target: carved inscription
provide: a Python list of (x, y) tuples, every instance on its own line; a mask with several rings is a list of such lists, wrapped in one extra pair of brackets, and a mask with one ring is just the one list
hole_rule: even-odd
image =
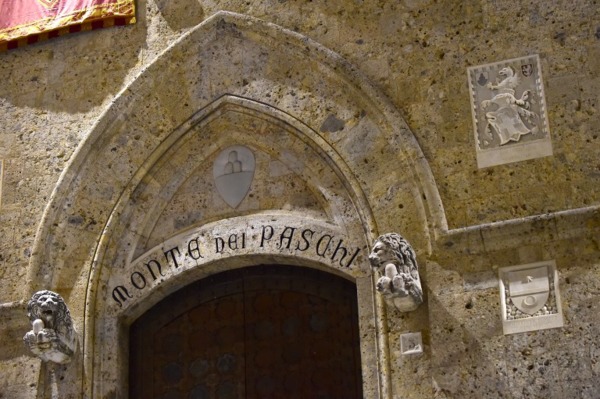
[(250, 227), (245, 231), (231, 232), (223, 235), (217, 234), (210, 236), (203, 234), (193, 236), (174, 246), (170, 246), (135, 266), (133, 271), (128, 275), (127, 282), (114, 287), (111, 292), (112, 298), (121, 308), (125, 302), (133, 298), (136, 291), (141, 291), (165, 279), (170, 273), (186, 264), (200, 266), (209, 259), (226, 255), (232, 255), (250, 250), (257, 252), (274, 251), (284, 254), (307, 253), (322, 259), (335, 267), (351, 268), (362, 248), (351, 247), (346, 244), (343, 239), (329, 232), (318, 231), (314, 229), (292, 226), (276, 226), (265, 224), (257, 227)]

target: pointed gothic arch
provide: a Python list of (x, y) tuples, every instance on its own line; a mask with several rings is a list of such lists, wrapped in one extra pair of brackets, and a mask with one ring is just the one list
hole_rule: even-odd
[[(155, 303), (193, 281), (224, 271), (271, 262), (315, 268), (345, 277), (357, 284), (363, 319), (375, 320), (373, 286), (366, 259), (371, 231), (376, 230), (371, 211), (358, 184), (335, 150), (302, 123), (274, 108), (248, 99), (225, 95), (198, 112), (167, 137), (146, 161), (114, 207), (97, 248), (87, 285), (84, 348), (88, 363), (83, 366), (89, 371), (88, 389), (92, 396), (103, 397), (114, 390), (123, 394), (127, 344), (110, 347), (109, 342), (126, 342), (125, 327)], [(321, 210), (322, 217), (308, 217), (300, 212), (258, 208), (248, 212), (216, 213), (212, 222), (204, 220), (179, 229), (154, 236), (162, 214), (191, 176), (198, 173), (205, 181), (213, 178), (205, 172), (217, 152), (231, 144), (243, 145), (289, 167), (294, 179), (306, 185), (306, 191), (315, 197), (315, 207)], [(376, 334), (368, 332), (368, 325), (363, 323), (363, 352), (373, 352), (378, 345)], [(229, 243), (229, 250), (221, 251), (212, 247), (220, 245), (220, 238)], [(203, 256), (190, 256), (190, 242)], [(374, 385), (376, 378), (373, 374), (365, 383)], [(371, 370), (380, 370), (384, 365), (371, 364)], [(299, 165), (294, 163), (304, 155), (307, 159)], [(232, 235), (236, 237), (235, 250), (230, 243)], [(235, 136), (234, 131), (242, 132), (242, 136)], [(223, 135), (223, 128), (232, 135)], [(183, 254), (177, 261), (172, 257)], [(259, 180), (256, 185), (268, 184)]]
[[(200, 278), (225, 267), (236, 268), (274, 259), (330, 271), (357, 282), (363, 327), (368, 336), (361, 345), (369, 374), (365, 380), (365, 394), (374, 393), (373, 397), (387, 397), (389, 377), (381, 302), (374, 292), (365, 258), (362, 267), (350, 270), (333, 266), (320, 255), (283, 254), (272, 249), (256, 255), (247, 253), (211, 260), (203, 270), (191, 267), (160, 287), (140, 294), (125, 312), (109, 305), (112, 283), (118, 282), (119, 275), (128, 277), (144, 256), (187, 233), (225, 225), (258, 226), (268, 218), (280, 218), (289, 224), (300, 223), (312, 231), (317, 229), (364, 250), (379, 233), (374, 208), (382, 189), (369, 187), (375, 179), (403, 181), (397, 194), (419, 221), (423, 229), (413, 234), (427, 244), (430, 235), (446, 228), (443, 210), (432, 175), (414, 136), (393, 106), (353, 67), (336, 54), (305, 37), (272, 24), (242, 15), (221, 12), (205, 21), (166, 49), (116, 97), (75, 153), (55, 189), (38, 231), (30, 267), (30, 289), (49, 288), (65, 294), (82, 329), (83, 351), (77, 378), (84, 382), (81, 388), (88, 398), (123, 392), (125, 382), (114, 373), (122, 347), (100, 357), (101, 344), (120, 338), (127, 323), (165, 295), (184, 285), (187, 280)], [(156, 235), (156, 222), (184, 184), (224, 146), (241, 143), (282, 164), (302, 183), (320, 217), (306, 219), (302, 213), (277, 212), (265, 205), (240, 212), (212, 212), (208, 218)], [(398, 164), (390, 169), (370, 166), (365, 160), (383, 150), (397, 153)], [(368, 317), (377, 320), (377, 330), (368, 330)], [(227, 128), (241, 127), (234, 135), (228, 136)], [(285, 136), (283, 145), (273, 139)]]

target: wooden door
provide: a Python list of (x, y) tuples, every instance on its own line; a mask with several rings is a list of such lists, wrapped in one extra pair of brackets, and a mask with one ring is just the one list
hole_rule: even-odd
[(355, 285), (337, 276), (310, 269), (278, 265), (252, 267), (227, 272), (193, 283), (165, 299), (140, 317), (132, 326), (130, 332), (130, 399), (158, 399), (303, 398), (362, 398), (356, 291)]

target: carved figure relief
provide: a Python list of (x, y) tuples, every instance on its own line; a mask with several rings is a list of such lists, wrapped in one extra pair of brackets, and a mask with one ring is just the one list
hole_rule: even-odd
[(76, 349), (76, 336), (69, 310), (62, 297), (58, 294), (52, 291), (44, 290), (34, 294), (28, 303), (27, 309), (29, 319), (32, 325), (32, 330), (26, 333), (23, 339), (26, 344), (32, 353), (44, 361), (49, 361), (61, 364), (69, 363)]
[(531, 56), (474, 67), (468, 69), (475, 138), (478, 152), (478, 166), (482, 167), (523, 160), (552, 154), (548, 126), (548, 122), (538, 56)]
[[(485, 116), (487, 123), (485, 131), (487, 139), (492, 140), (492, 129), (498, 136), (500, 141), (499, 145), (504, 145), (511, 141), (519, 141), (521, 136), (529, 133), (536, 132), (538, 128), (535, 123), (539, 117), (536, 113), (529, 111), (530, 105), (531, 90), (524, 90), (518, 100), (515, 96), (515, 90), (519, 83), (519, 79), (512, 66), (507, 66), (499, 71), (498, 75), (502, 77), (501, 81), (495, 85), (490, 82), (487, 83), (486, 87), (496, 94), (489, 100), (483, 100), (481, 103), (481, 110), (486, 111)], [(527, 121), (529, 126), (524, 123)]]
[(410, 245), (403, 237), (396, 233), (387, 233), (379, 237), (376, 241), (369, 256), (369, 260), (372, 266), (380, 276), (376, 284), (376, 288), (384, 297), (388, 303), (405, 312), (415, 310), (423, 301), (423, 295), (415, 252)]
[(254, 175), (255, 165), (255, 160), (253, 152), (245, 146), (232, 146), (223, 150), (217, 157), (213, 166), (213, 175), (216, 187), (220, 195), (227, 204), (233, 208), (237, 208), (249, 192)]

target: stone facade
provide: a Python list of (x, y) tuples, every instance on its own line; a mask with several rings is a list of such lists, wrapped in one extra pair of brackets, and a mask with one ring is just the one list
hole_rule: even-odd
[[(596, 398), (600, 396), (600, 358), (598, 306), (600, 291), (600, 97), (600, 8), (592, 1), (553, 1), (542, 4), (497, 0), (455, 1), (409, 0), (397, 1), (176, 1), (137, 1), (137, 25), (78, 34), (0, 54), (0, 317), (0, 398), (126, 398), (127, 326), (154, 303), (192, 281), (226, 270), (268, 262), (318, 268), (346, 278), (357, 284), (365, 398)], [(478, 169), (467, 69), (471, 67), (539, 54), (553, 155)], [(498, 272), (501, 268), (546, 261), (556, 264), (564, 327), (507, 335), (503, 334)], [(396, 231), (410, 242), (418, 260), (424, 303), (406, 313), (386, 303), (375, 287), (378, 277), (369, 264), (368, 253), (378, 236)], [(71, 362), (60, 366), (31, 356), (21, 339), (31, 329), (25, 305), (33, 293), (46, 289), (59, 293), (68, 305), (79, 343)], [(212, 168), (220, 153), (233, 145), (248, 148), (255, 160), (251, 185), (239, 204), (232, 206), (219, 192)]]

